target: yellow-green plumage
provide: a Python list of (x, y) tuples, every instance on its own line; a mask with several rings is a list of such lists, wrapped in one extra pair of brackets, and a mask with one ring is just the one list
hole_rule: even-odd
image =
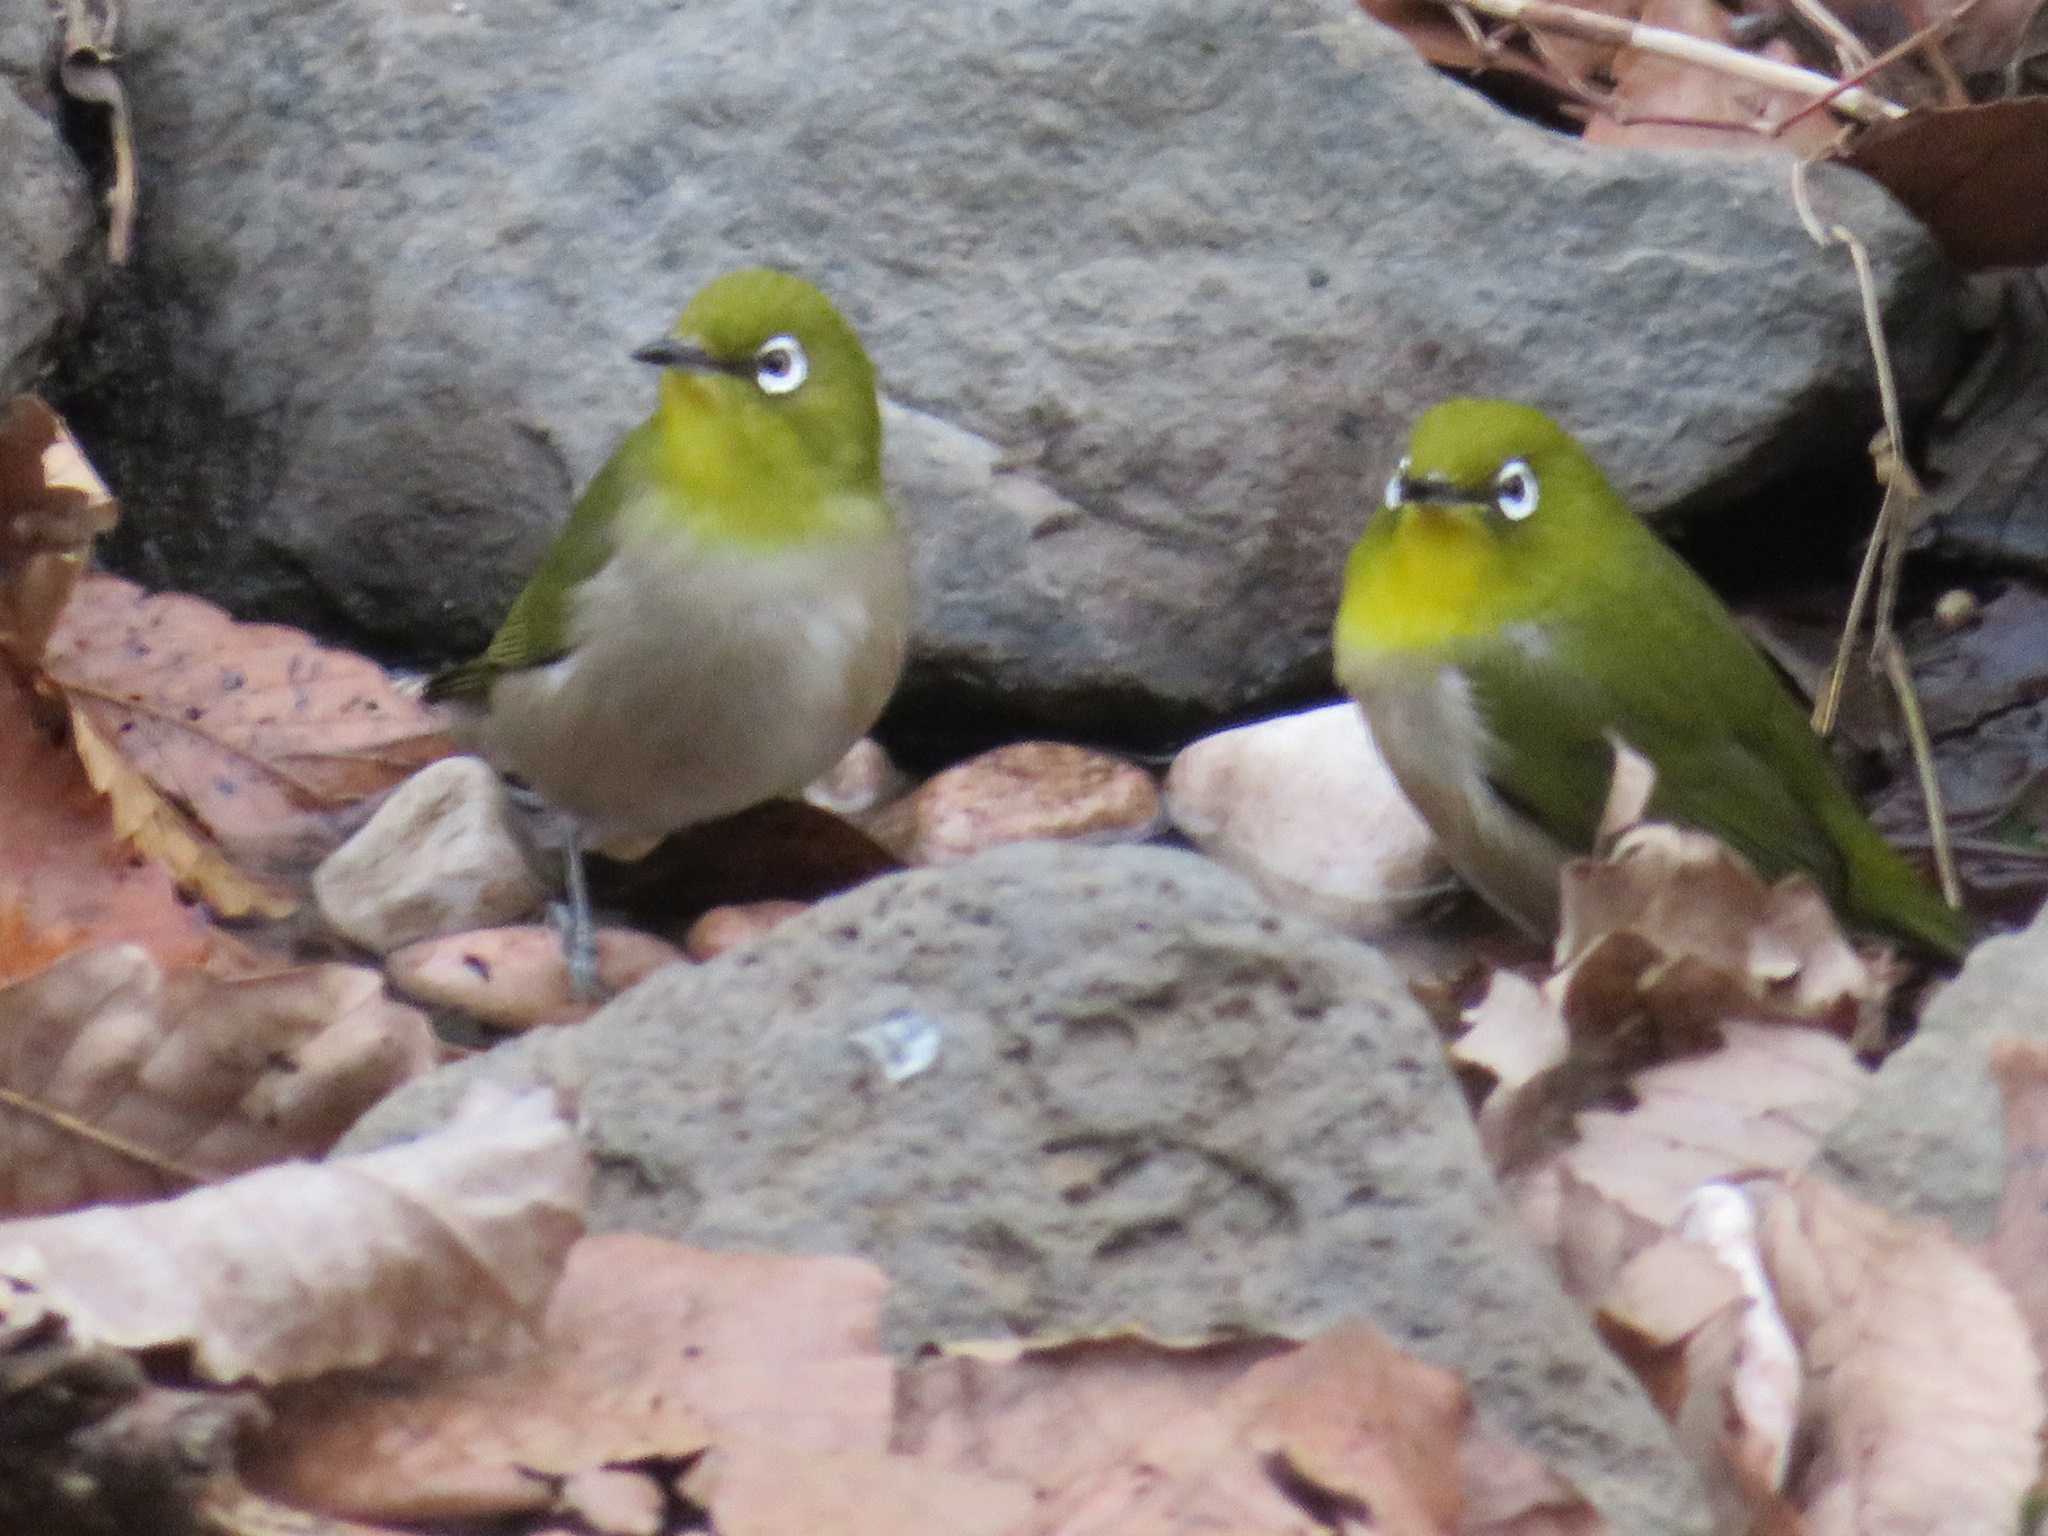
[[(688, 305), (671, 334), (633, 354), (661, 370), (656, 406), (595, 476), (484, 654), (433, 678), (427, 696), (455, 706), (458, 730), (503, 770), (522, 779), (571, 818), (580, 840), (638, 852), (667, 832), (797, 790), (828, 768), (879, 716), (903, 664), (910, 610), (907, 549), (882, 487), (880, 417), (873, 369), (854, 331), (816, 288), (788, 274), (753, 268), (714, 280)], [(572, 896), (581, 867), (571, 843)]]
[(1496, 906), (1539, 935), (1555, 930), (1560, 863), (1591, 848), (1608, 788), (1617, 737), (1657, 768), (1650, 815), (1714, 832), (1769, 877), (1797, 869), (1811, 876), (1848, 921), (1953, 957), (1968, 944), (1968, 922), (1940, 899), (1874, 829), (1849, 794), (1800, 708), (1711, 591), (1628, 509), (1587, 455), (1547, 416), (1511, 402), (1458, 399), (1434, 408), (1416, 425), (1404, 463), (1350, 558), (1334, 638), (1338, 678), (1365, 710), (1397, 779), (1442, 840), (1453, 865)]

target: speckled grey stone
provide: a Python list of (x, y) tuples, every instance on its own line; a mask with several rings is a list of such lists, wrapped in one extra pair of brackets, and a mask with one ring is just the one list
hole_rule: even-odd
[[(576, 1083), (582, 1134), (598, 1160), (597, 1224), (651, 1231), (696, 1243), (869, 1256), (892, 1276), (886, 1336), (900, 1350), (923, 1341), (1140, 1325), (1172, 1337), (1230, 1328), (1299, 1332), (1359, 1314), (1468, 1378), (1484, 1411), (1552, 1460), (1630, 1533), (1704, 1530), (1697, 1488), (1648, 1404), (1517, 1233), (1488, 1173), (1432, 1027), (1375, 951), (1278, 912), (1242, 881), (1197, 856), (1165, 850), (1024, 846), (871, 883), (706, 966), (662, 971), (576, 1030), (535, 1036), (400, 1091), (349, 1138), (359, 1148), (437, 1124), (473, 1077)], [(890, 1022), (937, 1041), (926, 1070), (894, 1082), (857, 1037)]]
[(2024, 932), (1986, 941), (1973, 950), (1959, 975), (1929, 1004), (1912, 1040), (1886, 1060), (1855, 1112), (1837, 1126), (1824, 1143), (1821, 1162), (1828, 1173), (1866, 1200), (1904, 1214), (1939, 1219), (1969, 1242), (1987, 1237), (1993, 1224), (2005, 1180), (2002, 1105), (1989, 1069), (1989, 1048), (2000, 1037), (2048, 1039), (2048, 908)]

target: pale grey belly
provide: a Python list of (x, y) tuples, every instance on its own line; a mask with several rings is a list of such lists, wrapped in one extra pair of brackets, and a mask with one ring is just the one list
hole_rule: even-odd
[(682, 826), (735, 812), (769, 797), (795, 791), (827, 770), (880, 715), (900, 670), (907, 639), (908, 584), (898, 547), (836, 550), (836, 559), (779, 555), (766, 570), (731, 561), (645, 562), (620, 570), (584, 611), (606, 615), (581, 622), (569, 658), (495, 684), (489, 716), (474, 729), (484, 753), (579, 821), (592, 842), (651, 839)]
[(1446, 665), (1346, 681), (1366, 710), (1374, 736), (1404, 792), (1436, 834), (1452, 867), (1490, 903), (1537, 937), (1549, 939), (1557, 926), (1559, 869), (1572, 853), (1501, 797), (1489, 781), (1484, 767), (1490, 740), (1461, 672)]

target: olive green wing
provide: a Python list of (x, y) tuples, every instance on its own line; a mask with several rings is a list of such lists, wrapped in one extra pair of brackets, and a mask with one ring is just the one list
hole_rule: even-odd
[(613, 554), (616, 520), (628, 486), (633, 483), (645, 451), (644, 427), (629, 435), (578, 499), (570, 517), (515, 601), (486, 650), (479, 656), (445, 669), (428, 679), (424, 696), (431, 701), (484, 704), (495, 681), (507, 673), (546, 665), (568, 654), (569, 627), (577, 589), (600, 570)]
[(1648, 810), (1651, 817), (1707, 830), (1740, 852), (1767, 876), (1802, 868), (1837, 900), (1845, 886), (1842, 855), (1811, 804), (1809, 778), (1829, 771), (1795, 706), (1744, 640), (1740, 664), (1763, 668), (1766, 714), (1775, 706), (1807, 737), (1811, 764), (1800, 760), (1802, 743), (1785, 740), (1785, 718), (1766, 719), (1762, 732), (1731, 728), (1729, 722), (1749, 720), (1759, 706), (1753, 694), (1742, 712), (1702, 670), (1697, 631), (1688, 647), (1650, 642), (1626, 648), (1625, 664), (1636, 669), (1627, 678), (1610, 676), (1598, 660), (1559, 657), (1509, 644), (1492, 645), (1463, 662), (1478, 713), (1488, 730), (1485, 771), (1497, 792), (1570, 848), (1591, 849), (1606, 802), (1614, 763), (1610, 732), (1652, 762), (1658, 773)]

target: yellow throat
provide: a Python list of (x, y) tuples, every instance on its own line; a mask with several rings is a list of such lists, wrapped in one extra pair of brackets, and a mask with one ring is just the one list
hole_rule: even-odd
[(1510, 585), (1501, 547), (1467, 510), (1419, 505), (1382, 511), (1351, 553), (1337, 625), (1338, 650), (1364, 654), (1432, 649), (1454, 640), (1494, 631), (1509, 620)]

